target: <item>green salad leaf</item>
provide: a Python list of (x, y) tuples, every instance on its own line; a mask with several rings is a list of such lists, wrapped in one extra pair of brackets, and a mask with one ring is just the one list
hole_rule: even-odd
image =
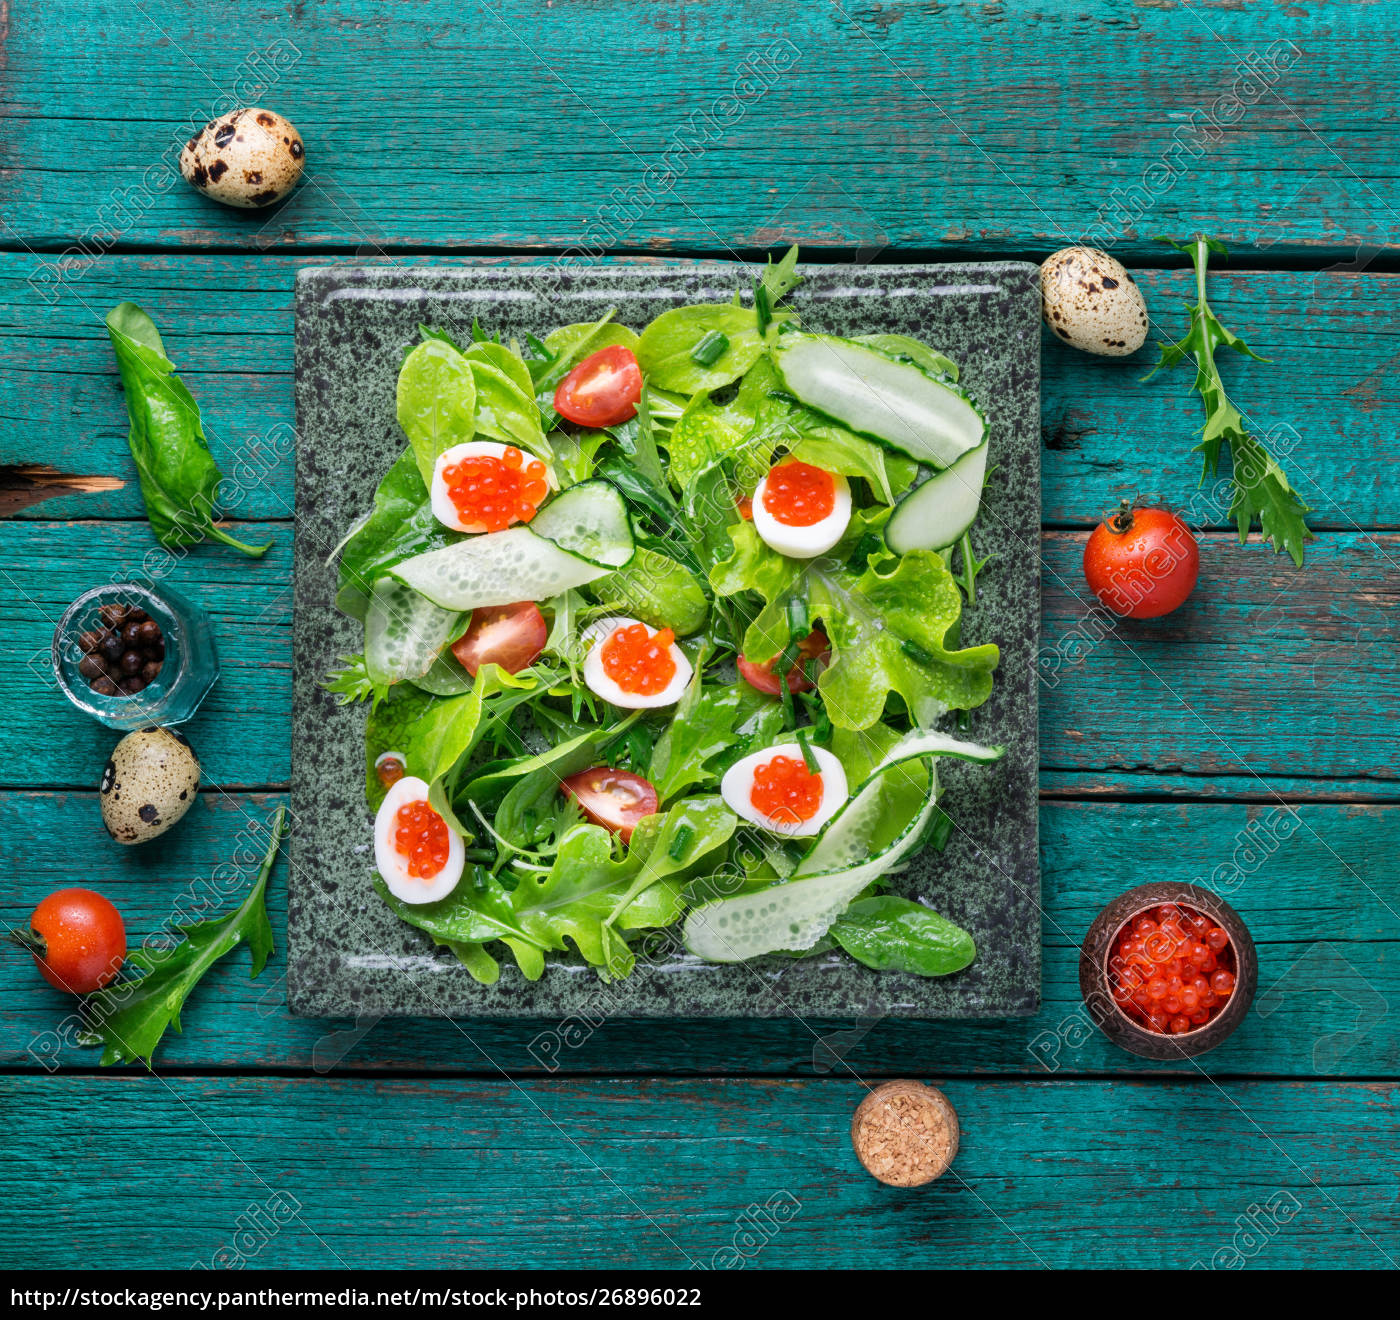
[(1172, 244), (1191, 259), (1195, 270), (1197, 301), (1189, 307), (1190, 327), (1181, 340), (1160, 346), (1160, 360), (1145, 379), (1190, 359), (1196, 364), (1194, 387), (1205, 407), (1206, 419), (1197, 449), (1203, 456), (1202, 480), (1217, 473), (1224, 451), (1230, 450), (1233, 493), (1230, 509), (1242, 543), (1257, 520), (1264, 540), (1277, 552), (1285, 549), (1298, 567), (1303, 565), (1305, 543), (1314, 536), (1304, 521), (1309, 508), (1290, 483), (1287, 474), (1263, 443), (1247, 429), (1244, 417), (1229, 398), (1214, 355), (1221, 346), (1258, 361), (1266, 361), (1219, 321), (1206, 298), (1206, 278), (1210, 252), (1225, 253), (1223, 245), (1200, 236), (1189, 245)]
[(476, 368), (452, 345), (441, 338), (430, 338), (413, 348), (401, 366), (397, 383), (397, 418), (408, 439), (422, 483), (430, 488), (436, 458), (451, 446), (471, 440), (475, 433), (477, 399)]
[(106, 323), (121, 377), (130, 425), (128, 438), (151, 528), (161, 545), (173, 549), (211, 537), (256, 558), (262, 556), (271, 545), (252, 546), (237, 540), (214, 524), (221, 472), (206, 444), (199, 406), (177, 374), (152, 319), (136, 304), (124, 301), (107, 312)]
[(834, 726), (861, 730), (882, 719), (889, 694), (897, 694), (916, 723), (927, 726), (947, 709), (972, 709), (988, 699), (1000, 651), (994, 644), (956, 650), (948, 644), (960, 620), (962, 605), (958, 589), (941, 557), (930, 551), (914, 551), (897, 560), (892, 557), (871, 563), (864, 573), (819, 564), (810, 571), (811, 614), (822, 620), (833, 647), (833, 660), (817, 685)]
[(646, 777), (653, 783), (663, 804), (681, 792), (697, 786), (716, 784), (725, 769), (736, 760), (777, 740), (784, 726), (781, 704), (745, 683), (705, 684), (697, 671), (665, 731), (656, 739)]
[(919, 903), (895, 896), (886, 895), (856, 900), (830, 927), (829, 936), (858, 961), (878, 971), (893, 970), (929, 977), (948, 975), (969, 966), (977, 954), (973, 939), (967, 931)]
[(640, 545), (629, 563), (589, 584), (587, 589), (599, 602), (616, 608), (618, 612), (639, 619), (654, 628), (670, 627), (677, 637), (689, 636), (703, 628), (710, 610), (704, 589), (694, 575), (680, 563), (658, 551)]
[[(756, 310), (732, 304), (698, 304), (667, 310), (650, 323), (642, 335), (636, 354), (645, 376), (654, 387), (689, 394), (715, 390), (736, 380), (756, 363), (765, 348)], [(722, 335), (728, 343), (723, 352), (706, 366), (693, 357), (701, 341), (714, 334)], [(791, 319), (791, 313), (778, 313), (778, 318)]]
[(129, 954), (119, 979), (83, 1000), (85, 1029), (79, 1043), (103, 1046), (102, 1066), (144, 1059), (148, 1066), (166, 1029), (181, 1030), (180, 1014), (187, 998), (215, 962), (241, 943), (247, 943), (251, 959), (250, 978), (257, 979), (273, 950), (273, 933), (265, 905), (267, 883), (285, 831), (286, 808), (278, 808), (267, 827), (268, 840), (265, 854), (251, 889), (237, 908), (226, 915), (177, 927), (183, 938), (174, 948), (154, 950), (144, 946)]

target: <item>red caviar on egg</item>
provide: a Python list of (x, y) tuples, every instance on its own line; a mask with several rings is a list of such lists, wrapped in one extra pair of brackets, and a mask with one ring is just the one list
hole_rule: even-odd
[(471, 533), (499, 532), (514, 524), (530, 522), (549, 493), (548, 469), (542, 461), (512, 445), (476, 441), (454, 446), (439, 456), (435, 463), (431, 495), (433, 516), (455, 530)]
[(720, 789), (723, 800), (741, 818), (776, 833), (803, 837), (817, 833), (848, 799), (847, 780), (839, 759), (824, 748), (808, 747), (816, 767), (809, 766), (801, 744), (793, 743), (774, 746), (740, 759), (722, 777)]
[(454, 890), (463, 872), (465, 856), (463, 841), (428, 800), (429, 786), (418, 777), (403, 775), (393, 783), (377, 813), (375, 823), (375, 861), (378, 872), (393, 895), (405, 903), (418, 904), (440, 901)]
[(630, 709), (651, 708), (675, 704), (691, 679), (693, 668), (676, 643), (670, 628), (653, 629), (639, 620), (619, 617), (601, 620), (585, 631), (582, 639), (587, 649), (583, 670), (585, 682), (594, 693), (613, 704)]
[(759, 481), (752, 500), (752, 516), (755, 529), (766, 544), (780, 553), (794, 558), (811, 558), (829, 551), (843, 536), (850, 522), (852, 506), (849, 484), (845, 477), (789, 457), (776, 465)]

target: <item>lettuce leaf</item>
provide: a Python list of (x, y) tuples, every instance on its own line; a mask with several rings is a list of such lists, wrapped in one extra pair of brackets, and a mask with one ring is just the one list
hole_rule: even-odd
[(726, 685), (703, 684), (699, 671), (677, 706), (672, 721), (656, 741), (648, 774), (663, 804), (681, 791), (699, 785), (717, 783), (724, 770), (742, 755), (776, 741), (783, 728), (783, 711), (779, 702), (742, 682)]
[(881, 720), (889, 694), (899, 694), (915, 722), (926, 726), (947, 709), (973, 709), (989, 698), (1000, 649), (992, 644), (963, 649), (949, 647), (961, 618), (962, 597), (943, 560), (932, 551), (915, 551), (898, 558), (891, 556), (872, 561), (862, 574), (819, 561), (808, 571), (810, 616), (822, 620), (833, 647), (833, 662), (819, 679), (818, 688), (833, 726), (861, 730)]

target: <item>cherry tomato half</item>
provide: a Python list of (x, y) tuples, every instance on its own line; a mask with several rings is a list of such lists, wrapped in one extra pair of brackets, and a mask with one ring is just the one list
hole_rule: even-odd
[(548, 636), (547, 626), (537, 604), (528, 601), (506, 605), (482, 607), (474, 611), (467, 632), (451, 646), (453, 655), (474, 678), (483, 665), (493, 663), (510, 673), (517, 673), (534, 663), (542, 652)]
[(1120, 510), (1095, 529), (1086, 544), (1083, 563), (1086, 581), (1099, 600), (1116, 615), (1138, 619), (1156, 618), (1175, 610), (1189, 597), (1198, 579), (1199, 549), (1192, 532), (1177, 515), (1160, 508), (1134, 508), (1126, 500)]
[(624, 422), (635, 416), (642, 389), (642, 374), (635, 355), (626, 347), (613, 345), (591, 354), (569, 372), (556, 389), (554, 403), (555, 410), (567, 420), (587, 427), (606, 427)]
[(565, 795), (575, 799), (589, 820), (620, 835), (624, 842), (629, 842), (636, 824), (646, 816), (657, 812), (659, 805), (658, 795), (652, 784), (642, 777), (627, 771), (604, 766), (598, 766), (571, 775), (562, 781), (561, 788)]
[(117, 974), (125, 958), (127, 947), (123, 920), (115, 907), (104, 897), (85, 888), (67, 888), (48, 895), (34, 910), (27, 929), (10, 931), (11, 939), (30, 951), (40, 973), (51, 986), (76, 994), (87, 994), (109, 983)]
[[(808, 661), (816, 657), (823, 669), (831, 660), (830, 642), (821, 628), (815, 628), (799, 643), (797, 663), (788, 671), (786, 678), (789, 692), (796, 693), (812, 690), (815, 685), (807, 676), (805, 670)], [(780, 696), (779, 682), (774, 670), (776, 659), (765, 664), (753, 663), (740, 655), (736, 665), (741, 676), (750, 686), (770, 696)]]

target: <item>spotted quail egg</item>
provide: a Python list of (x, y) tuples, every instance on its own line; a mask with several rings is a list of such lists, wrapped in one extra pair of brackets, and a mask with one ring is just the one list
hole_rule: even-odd
[(142, 843), (159, 836), (176, 824), (193, 804), (200, 780), (200, 767), (188, 740), (169, 728), (152, 727), (130, 733), (118, 743), (104, 769), (100, 789), (101, 814), (109, 835), (126, 846)]
[(300, 134), (288, 120), (272, 111), (255, 107), (234, 110), (209, 122), (183, 148), (180, 159), (181, 173), (196, 189), (212, 199), (235, 207), (256, 208), (272, 204), (291, 192), (301, 175), (304, 162), (304, 147)]
[(1087, 352), (1108, 356), (1127, 356), (1142, 346), (1148, 331), (1148, 318), (1144, 298), (1138, 285), (1121, 263), (1101, 250), (1080, 246), (1061, 249), (1041, 264), (1042, 311), (1047, 325), (1063, 342)]

